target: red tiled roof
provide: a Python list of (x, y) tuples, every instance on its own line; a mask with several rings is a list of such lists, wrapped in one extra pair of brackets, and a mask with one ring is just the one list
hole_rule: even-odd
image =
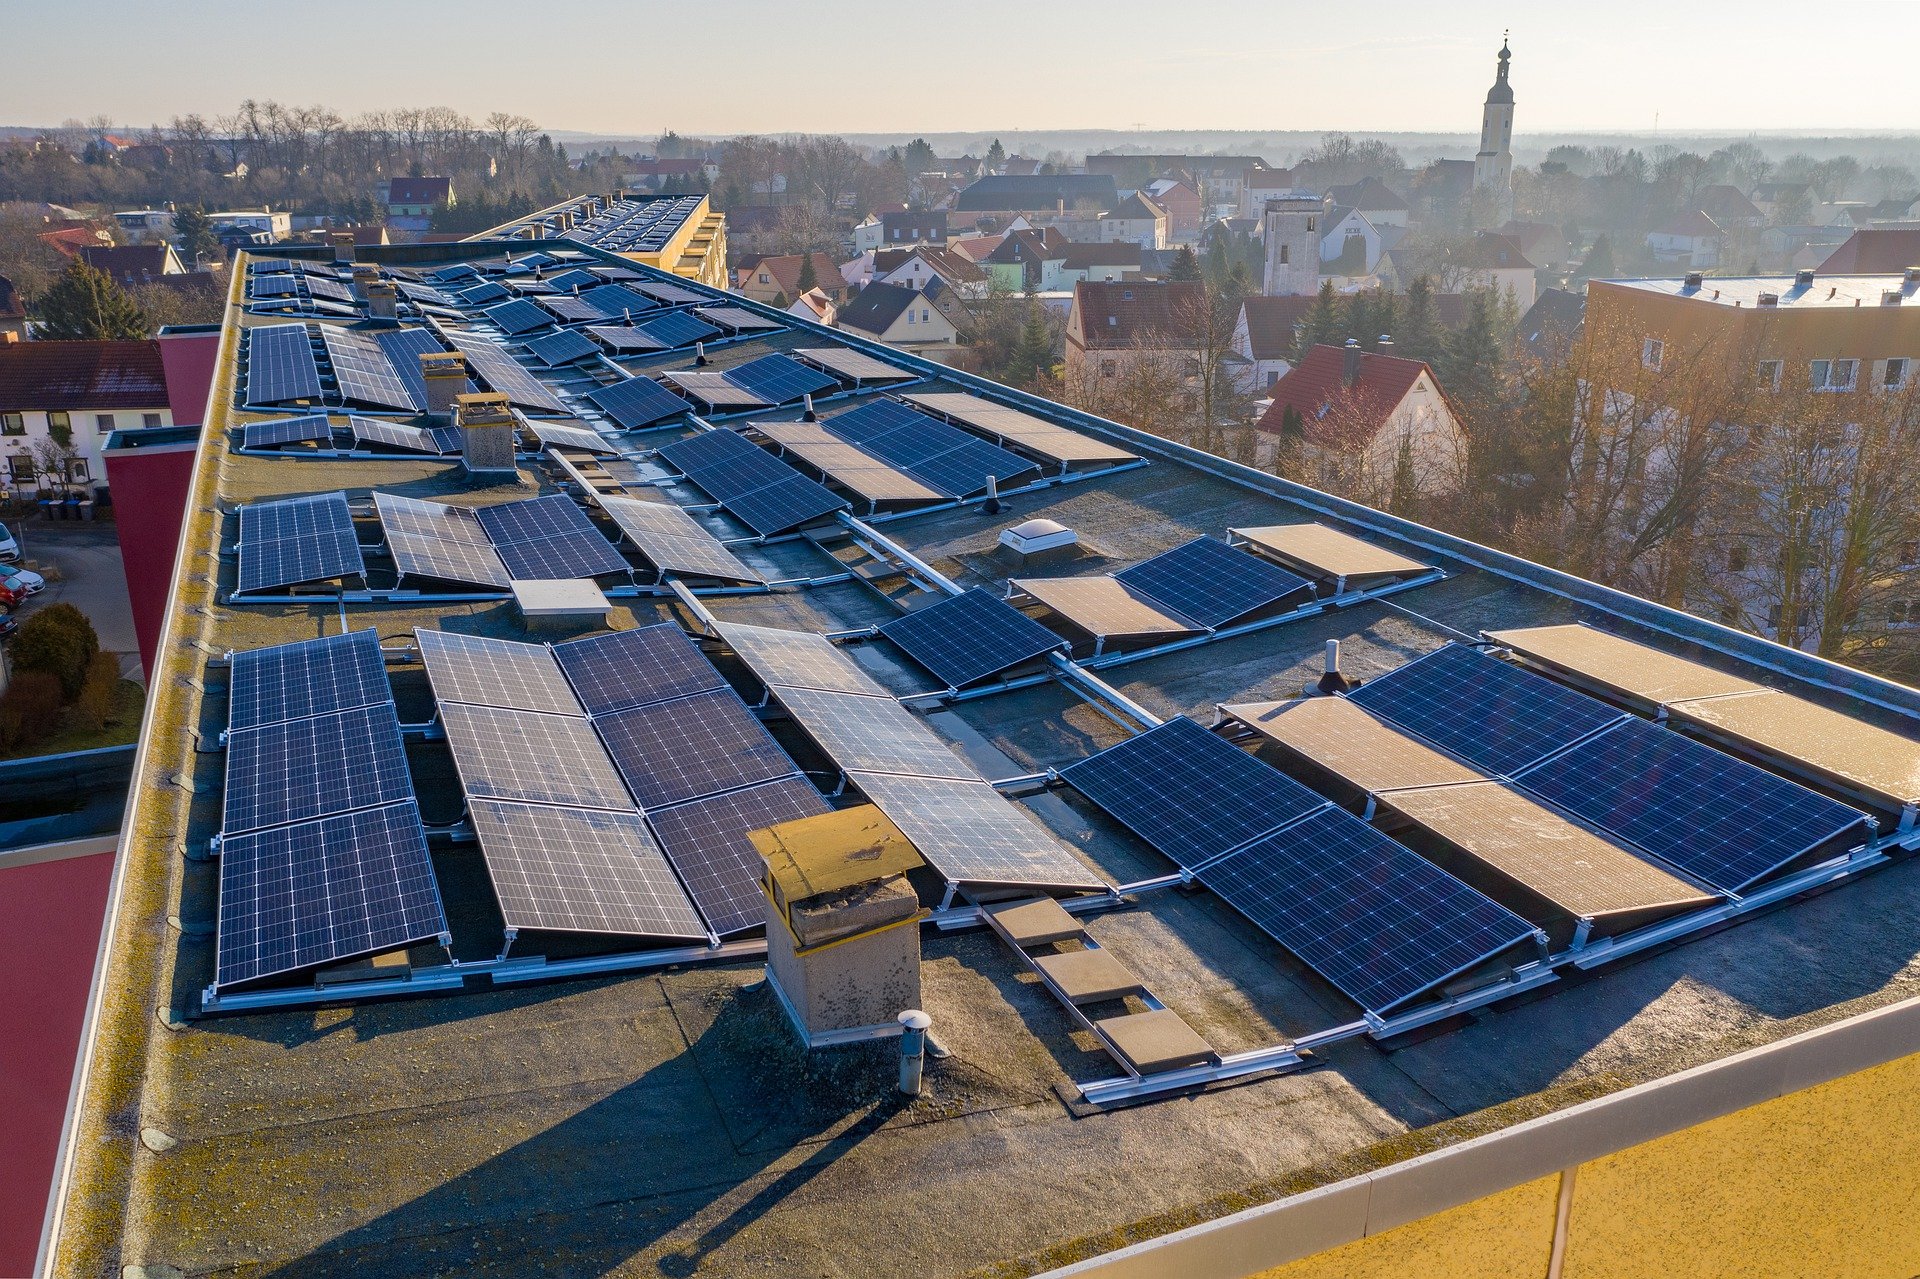
[[(804, 254), (788, 254), (762, 257), (747, 267), (743, 267), (742, 284), (757, 283), (756, 274), (765, 273), (771, 276), (773, 284), (791, 300), (804, 292), (799, 283)], [(829, 253), (817, 252), (812, 255), (817, 286), (830, 293), (846, 287), (839, 265)]]
[(1308, 443), (1331, 447), (1356, 447), (1372, 439), (1392, 416), (1427, 367), (1423, 361), (1361, 352), (1357, 376), (1350, 387), (1344, 383), (1346, 352), (1341, 346), (1317, 345), (1271, 388), (1272, 404), (1257, 425), (1262, 431), (1279, 432), (1288, 407), (1299, 412)]
[(38, 238), (68, 259), (75, 257), (84, 249), (107, 247), (99, 231), (86, 227), (69, 227), (41, 233)]
[(35, 341), (0, 345), (0, 411), (58, 411), (165, 408), (168, 404), (165, 370), (157, 341)]
[(1910, 266), (1920, 265), (1920, 229), (1882, 228), (1858, 229), (1818, 267), (1819, 274), (1868, 274), (1901, 272)]
[(1184, 334), (1196, 320), (1204, 303), (1203, 285), (1196, 281), (1157, 281), (1114, 283), (1081, 281), (1076, 284), (1072, 315), (1077, 319), (1080, 345), (1089, 350), (1129, 348), (1144, 343), (1177, 347), (1190, 346), (1193, 341)]
[(81, 249), (78, 255), (90, 266), (123, 283), (166, 274), (170, 265), (177, 268), (180, 264), (169, 245), (157, 242), (152, 244), (118, 246), (90, 245)]

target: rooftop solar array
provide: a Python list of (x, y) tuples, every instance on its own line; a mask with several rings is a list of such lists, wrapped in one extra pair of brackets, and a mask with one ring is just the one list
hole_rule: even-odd
[(576, 330), (562, 330), (530, 341), (527, 347), (530, 353), (548, 367), (561, 367), (598, 355), (600, 348), (586, 335)]
[[(413, 388), (396, 368), (385, 347), (369, 334), (332, 325), (323, 325), (321, 334), (340, 396), (348, 402), (407, 411), (416, 411), (425, 409), (424, 399), (417, 400)], [(417, 355), (413, 372), (418, 378)]]
[(596, 716), (630, 708), (727, 688), (726, 681), (677, 625), (659, 624), (594, 636), (559, 645), (553, 654), (585, 710)]
[(797, 402), (804, 396), (839, 389), (836, 379), (816, 369), (810, 368), (783, 354), (768, 354), (729, 369), (723, 374), (731, 381), (753, 392), (770, 405)]
[(826, 637), (815, 633), (723, 622), (717, 628), (721, 638), (752, 669), (761, 682), (774, 689), (807, 688), (859, 694), (874, 697), (891, 697), (887, 690), (858, 667)]
[(758, 880), (765, 866), (748, 837), (753, 830), (830, 811), (813, 785), (799, 776), (789, 776), (746, 788), (724, 792), (649, 812), (646, 818), (715, 933), (723, 936), (758, 926), (765, 921), (766, 899)]
[(922, 718), (891, 698), (795, 687), (777, 688), (778, 698), (792, 716), (843, 770), (894, 773), (962, 779), (977, 778), (977, 770), (956, 755)]
[(584, 397), (599, 409), (622, 430), (638, 430), (653, 427), (677, 418), (691, 410), (689, 403), (654, 380), (643, 377), (633, 377), (596, 389)]
[(538, 421), (532, 424), (533, 434), (544, 445), (569, 448), (601, 455), (620, 455), (621, 448), (597, 431), (583, 426), (572, 426), (554, 422)]
[(1080, 629), (1100, 639), (1157, 636), (1172, 637), (1202, 633), (1206, 628), (1175, 613), (1108, 575), (1014, 580), (1012, 586)]
[(1431, 571), (1432, 566), (1371, 544), (1361, 539), (1317, 523), (1304, 523), (1229, 529), (1231, 533), (1298, 572), (1313, 579), (1357, 584), (1373, 580), (1408, 577)]
[(578, 268), (571, 268), (545, 278), (545, 282), (554, 288), (566, 290), (574, 290), (594, 287), (601, 283), (601, 279), (590, 271)]
[(629, 320), (657, 309), (658, 304), (645, 296), (618, 284), (600, 284), (577, 295), (578, 300), (594, 310), (600, 318)]
[(354, 415), (349, 417), (349, 426), (356, 441), (365, 445), (414, 453), (441, 455), (458, 452), (462, 443), (457, 427), (419, 427), (387, 420)]
[(332, 428), (329, 417), (323, 412), (286, 418), (246, 423), (243, 430), (243, 447), (250, 449), (270, 448), (298, 442), (331, 442)]
[(247, 329), (247, 365), (245, 379), (245, 404), (268, 406), (301, 400), (319, 400), (323, 393), (319, 367), (315, 357), (309, 332), (304, 323), (253, 326)]
[(862, 352), (846, 347), (811, 347), (792, 350), (791, 355), (824, 369), (842, 379), (858, 384), (910, 381), (919, 379), (919, 374)]
[(1562, 687), (1473, 648), (1451, 644), (1362, 685), (1350, 695), (1355, 702), (1434, 743), (1493, 776), (1508, 776), (1622, 718), (1621, 713), (1577, 692)]
[(795, 457), (869, 503), (900, 501), (939, 502), (945, 495), (849, 443), (833, 436), (819, 422), (756, 422), (753, 429), (787, 455)]
[(527, 299), (515, 298), (487, 308), (481, 313), (491, 322), (509, 335), (519, 335), (554, 326), (554, 317)]
[(578, 222), (561, 233), (567, 238), (593, 247), (618, 253), (663, 251), (672, 238), (698, 210), (703, 196), (686, 195), (640, 200), (618, 200), (592, 217)]
[(239, 509), (240, 540), (237, 591), (244, 593), (335, 578), (366, 575), (364, 564), (344, 494), (333, 492), (277, 501), (253, 503)]
[(414, 408), (424, 413), (427, 406), (427, 394), (420, 362), (421, 354), (445, 352), (446, 347), (431, 329), (424, 327), (401, 327), (374, 331), (374, 339), (386, 356), (394, 373), (406, 387)]
[(1485, 776), (1376, 716), (1348, 698), (1308, 697), (1291, 701), (1223, 705), (1222, 710), (1293, 756), (1370, 794), (1417, 787), (1430, 787), (1482, 781)]
[(962, 498), (986, 490), (989, 475), (1002, 484), (1035, 472), (1034, 463), (893, 401), (877, 401), (825, 419), (823, 424), (833, 435), (853, 443), (948, 497)]
[(492, 281), (487, 281), (458, 291), (456, 295), (460, 302), (468, 306), (484, 306), (504, 301), (514, 296), (504, 286)]
[(1311, 584), (1304, 579), (1233, 548), (1215, 538), (1204, 536), (1114, 574), (1114, 579), (1208, 628), (1217, 628), (1289, 598), (1311, 593)]
[(467, 361), (474, 374), (494, 393), (506, 395), (513, 404), (526, 409), (557, 414), (566, 412), (563, 405), (552, 391), (497, 345), (474, 338), (455, 335), (450, 340)]
[(722, 305), (718, 306), (709, 305), (694, 307), (696, 314), (731, 333), (768, 332), (778, 331), (787, 327), (780, 322), (743, 307)]
[(417, 576), (506, 588), (511, 583), (507, 570), (471, 509), (399, 496), (376, 490), (372, 496), (385, 533), (388, 549), (402, 577)]
[(1762, 691), (1764, 686), (1697, 662), (1585, 625), (1572, 624), (1487, 632), (1487, 638), (1551, 671), (1573, 677), (1612, 696), (1631, 701), (1645, 708), (1693, 699)]
[(598, 308), (572, 294), (540, 296), (537, 300), (540, 306), (563, 323), (578, 324), (589, 324), (601, 322), (606, 318)]
[(635, 546), (664, 575), (693, 575), (754, 584), (765, 580), (762, 574), (744, 564), (735, 554), (677, 505), (604, 494), (598, 498), (600, 506)]
[(690, 370), (666, 370), (660, 375), (683, 395), (704, 405), (709, 413), (733, 412), (754, 409), (774, 407), (757, 393), (733, 381), (722, 372), (700, 369)]
[(634, 796), (645, 811), (794, 774), (796, 767), (733, 690), (725, 687), (669, 701), (661, 701), (595, 716), (594, 725)]
[(361, 632), (234, 654), (227, 741), (216, 981), (229, 985), (385, 950), (445, 934), (446, 925), (407, 768), (397, 717), (375, 632)]
[(1116, 465), (1138, 460), (1136, 454), (1057, 425), (1029, 413), (974, 396), (956, 392), (906, 392), (901, 398), (925, 411), (995, 437), (1035, 455), (1063, 465), (1086, 463)]
[(959, 689), (1066, 646), (1059, 636), (987, 591), (975, 588), (921, 608), (880, 627), (881, 632), (951, 688)]
[(469, 796), (559, 806), (633, 811), (634, 804), (601, 743), (584, 716), (534, 712), (459, 703), (441, 703), (441, 719), (465, 788)]
[(889, 773), (853, 772), (851, 779), (949, 882), (982, 885), (1013, 885), (1059, 889), (1098, 889), (1099, 879), (1061, 846), (1059, 841), (1025, 812), (979, 778), (957, 779)]
[(631, 288), (667, 306), (678, 306), (711, 301), (711, 295), (679, 284), (656, 281), (635, 275), (632, 279)]
[(729, 430), (709, 430), (662, 446), (660, 456), (690, 479), (760, 536), (773, 536), (791, 531), (849, 505), (845, 500)]
[(1760, 758), (1783, 762), (1822, 778), (1837, 779), (1842, 790), (1897, 811), (1920, 800), (1920, 742), (1788, 693), (1768, 692), (1684, 702), (1669, 707), (1670, 718)]
[(708, 931), (645, 822), (636, 812), (538, 806), (475, 798), (468, 807), (491, 880), (509, 926), (519, 929), (650, 936), (668, 939), (704, 940)]
[(416, 628), (415, 635), (437, 701), (576, 715), (583, 713), (580, 704), (551, 650), (545, 646), (426, 628)]
[(721, 330), (684, 311), (676, 311), (646, 319), (629, 330), (643, 339), (655, 350), (668, 350), (683, 349), (721, 336)]

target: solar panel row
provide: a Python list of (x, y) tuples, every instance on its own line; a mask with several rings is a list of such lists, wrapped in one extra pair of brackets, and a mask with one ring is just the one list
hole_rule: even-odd
[(365, 576), (365, 568), (344, 495), (336, 492), (244, 506), (239, 511), (240, 534), (237, 591), (241, 593), (348, 576)]
[(957, 689), (1000, 673), (1046, 653), (1067, 647), (1064, 639), (989, 592), (976, 588), (917, 610), (882, 626), (880, 631), (951, 688)]
[(245, 380), (245, 402), (250, 405), (275, 405), (297, 400), (319, 400), (323, 393), (319, 367), (312, 348), (311, 338), (305, 323), (255, 326), (247, 329), (247, 366)]
[(774, 536), (802, 526), (831, 512), (848, 508), (849, 503), (731, 431), (711, 430), (669, 443), (660, 449), (660, 455), (761, 536)]

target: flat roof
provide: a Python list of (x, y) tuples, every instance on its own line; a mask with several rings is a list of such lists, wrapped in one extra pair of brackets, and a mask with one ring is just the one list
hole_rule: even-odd
[(1772, 308), (1780, 311), (1880, 307), (1888, 291), (1900, 296), (1902, 306), (1915, 306), (1920, 284), (1907, 280), (1903, 274), (1833, 275), (1812, 273), (1811, 283), (1801, 283), (1795, 275), (1731, 276), (1706, 276), (1698, 285), (1689, 285), (1685, 277), (1634, 278), (1594, 281), (1625, 289), (1745, 309), (1761, 308), (1762, 295), (1773, 296)]
[[(1055, 475), (984, 502), (930, 504), (853, 526), (829, 515), (800, 536), (756, 537), (654, 453), (695, 429), (683, 416), (658, 430), (616, 433), (584, 396), (617, 376), (605, 363), (548, 370), (466, 307), (404, 318), (495, 345), (583, 425), (619, 443), (604, 472), (677, 504), (775, 587), (610, 587), (610, 628), (677, 622), (701, 647), (750, 704), (769, 693), (732, 647), (763, 627), (829, 644), (859, 680), (916, 708), (920, 723), (1099, 882), (1143, 886), (1080, 917), (1088, 933), (1220, 1054), (1267, 1054), (1276, 1067), (1164, 1103), (1104, 1108), (1083, 1090), (1119, 1073), (1113, 1060), (992, 933), (965, 926), (923, 929), (923, 1004), (951, 1057), (929, 1064), (927, 1096), (899, 1099), (891, 1044), (805, 1054), (746, 942), (623, 973), (594, 945), (522, 936), (508, 953), (481, 853), (462, 837), (463, 793), (445, 742), (413, 730), (405, 747), (450, 925), (451, 951), (417, 945), (393, 968), (283, 984), (273, 993), (306, 1002), (207, 1017), (219, 875), (208, 844), (220, 825), (227, 653), (366, 627), (380, 632), (402, 725), (433, 721), (433, 691), (408, 650), (415, 627), (534, 642), (505, 593), (344, 595), (327, 588), (256, 606), (231, 600), (235, 506), (308, 493), (346, 493), (362, 543), (378, 546), (369, 493), (475, 505), (562, 491), (583, 475), (525, 451), (513, 482), (475, 489), (450, 459), (246, 455), (234, 428), (286, 412), (240, 408), (245, 269), (236, 270), (210, 410), (117, 880), (81, 1103), (67, 1132), (57, 1271), (93, 1274), (114, 1265), (402, 1276), (531, 1255), (580, 1272), (645, 1267), (723, 1276), (813, 1270), (827, 1252), (849, 1270), (1028, 1273), (1310, 1187), (1903, 999), (1920, 936), (1920, 880), (1910, 863), (1860, 864), (1840, 887), (1561, 983), (1551, 968), (1485, 988), (1474, 1013), (1381, 1051), (1354, 1004), (1213, 892), (1181, 888), (1176, 866), (1053, 773), (1130, 737), (1135, 722), (1298, 696), (1336, 638), (1350, 679), (1369, 680), (1464, 636), (1584, 621), (1911, 733), (1919, 693), (616, 258), (554, 240), (539, 247), (569, 265), (615, 266), (779, 320), (782, 329), (692, 350), (610, 358), (626, 376), (719, 371), (768, 353), (838, 344), (914, 371), (914, 392), (977, 393), (1146, 460), (1146, 466)], [(1015, 578), (1086, 583), (1207, 534), (1315, 521), (1445, 574), (1420, 586), (1092, 659), (952, 697), (876, 628), (941, 581), (1004, 596)], [(462, 261), (498, 269), (518, 242), (361, 248), (361, 258), (420, 275)], [(1039, 516), (1075, 529), (1079, 545), (1044, 571), (1021, 567), (997, 546), (1000, 530)], [(833, 762), (782, 716), (774, 689), (766, 726), (832, 808), (852, 804)], [(823, 412), (895, 398), (865, 386), (824, 397)], [(1320, 1048), (1289, 1065), (1284, 1046), (1323, 1033)], [(752, 417), (798, 422), (800, 405)], [(131, 1119), (167, 1139), (140, 1145)], [(310, 326), (358, 323), (322, 312)]]

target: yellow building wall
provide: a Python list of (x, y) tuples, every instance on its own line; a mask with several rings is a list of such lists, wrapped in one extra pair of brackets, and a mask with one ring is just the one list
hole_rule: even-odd
[[(1920, 1274), (1920, 1056), (1908, 1057), (1753, 1106), (1577, 1166), (1561, 1279), (1809, 1279), (1909, 1279)], [(1468, 1204), (1262, 1272), (1266, 1279), (1547, 1279), (1561, 1177), (1531, 1181)]]
[(625, 253), (621, 255), (637, 263), (673, 273), (718, 288), (727, 288), (725, 214), (712, 209), (704, 196), (699, 206), (681, 225), (664, 247), (657, 251)]

